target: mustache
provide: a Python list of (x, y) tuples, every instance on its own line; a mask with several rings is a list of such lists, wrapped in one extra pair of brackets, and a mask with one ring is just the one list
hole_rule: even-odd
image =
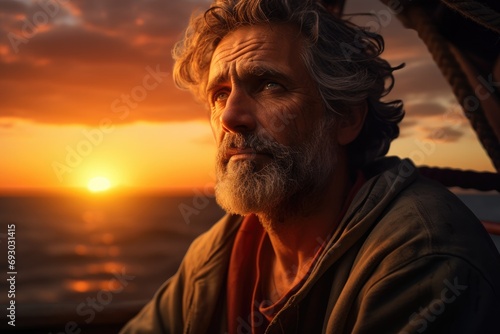
[(218, 154), (219, 161), (224, 159), (230, 151), (239, 150), (251, 150), (257, 153), (270, 155), (272, 157), (278, 157), (290, 154), (290, 147), (281, 144), (267, 136), (255, 133), (229, 133), (224, 136), (223, 141), (219, 147)]

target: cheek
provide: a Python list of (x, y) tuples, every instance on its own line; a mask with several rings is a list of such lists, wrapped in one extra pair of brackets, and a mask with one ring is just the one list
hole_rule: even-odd
[(304, 139), (311, 130), (313, 126), (312, 118), (308, 111), (311, 105), (311, 103), (309, 106), (301, 101), (296, 101), (289, 99), (285, 101), (276, 101), (271, 108), (268, 108), (262, 120), (263, 127), (274, 139), (283, 144), (287, 145), (291, 145), (299, 143)]
[(309, 138), (316, 127), (317, 127), (318, 123), (325, 119), (326, 116), (325, 111), (321, 103), (318, 103), (318, 99), (304, 99), (302, 103), (297, 103), (297, 108), (301, 110), (296, 115), (294, 122), (296, 129), (298, 137), (302, 140)]

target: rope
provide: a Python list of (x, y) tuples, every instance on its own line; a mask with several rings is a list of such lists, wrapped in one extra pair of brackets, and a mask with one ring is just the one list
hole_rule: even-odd
[(494, 10), (483, 4), (479, 2), (471, 0), (442, 0), (442, 2), (450, 8), (458, 12), (467, 18), (487, 28), (500, 34), (500, 14)]
[(466, 77), (448, 46), (448, 42), (440, 35), (435, 26), (423, 10), (422, 8), (414, 6), (410, 10), (408, 14), (419, 36), (424, 42), (432, 55), (435, 62), (438, 66), (444, 76), (450, 84), (453, 91), (459, 102), (462, 106), (465, 114), (476, 133), (480, 142), (485, 149), (497, 171), (500, 172), (500, 141), (494, 133), (488, 121), (485, 117), (481, 106), (479, 104), (474, 111), (469, 110), (465, 104), (468, 97), (475, 96), (474, 92)]
[(491, 234), (500, 236), (500, 223), (496, 222), (486, 221), (483, 220), (481, 221), (483, 225), (490, 235)]
[[(500, 192), (500, 174), (496, 173), (471, 171), (469, 170), (462, 170), (447, 168), (430, 167), (426, 166), (420, 166), (418, 169), (420, 174), (433, 180), (437, 181), (447, 187), (459, 187), (465, 189), (473, 189), (481, 191), (488, 191), (495, 190)], [(483, 219), (482, 223), (486, 229), (491, 234), (500, 235), (500, 221), (497, 222), (485, 221)]]
[(424, 166), (420, 166), (418, 169), (421, 175), (437, 181), (447, 187), (459, 187), (465, 189), (473, 189), (481, 191), (488, 191), (495, 190), (500, 192), (500, 174), (496, 173), (471, 171), (467, 170), (462, 170), (447, 168), (441, 168)]

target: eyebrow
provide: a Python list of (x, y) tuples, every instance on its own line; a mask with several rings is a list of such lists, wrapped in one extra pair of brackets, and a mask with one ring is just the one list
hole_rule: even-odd
[[(285, 80), (291, 82), (291, 78), (285, 74), (275, 69), (268, 66), (258, 65), (254, 65), (244, 70), (242, 76), (243, 79), (250, 77), (254, 77), (258, 78), (267, 77), (272, 79), (281, 80)], [(218, 73), (213, 79), (208, 82), (206, 89), (206, 93), (207, 95), (217, 87), (228, 81), (228, 77), (226, 73)]]
[(254, 65), (250, 67), (249, 73), (254, 76), (260, 77), (265, 76), (274, 77), (278, 76), (280, 77), (285, 75), (271, 67), (260, 65)]

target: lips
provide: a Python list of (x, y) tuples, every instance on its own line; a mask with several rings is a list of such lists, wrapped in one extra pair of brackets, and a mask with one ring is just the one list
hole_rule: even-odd
[(240, 149), (242, 148), (227, 148), (224, 155), (226, 161), (240, 159), (250, 159), (254, 158), (258, 155), (263, 155), (269, 157), (273, 157), (270, 153), (262, 151), (256, 151), (255, 149), (249, 148)]

